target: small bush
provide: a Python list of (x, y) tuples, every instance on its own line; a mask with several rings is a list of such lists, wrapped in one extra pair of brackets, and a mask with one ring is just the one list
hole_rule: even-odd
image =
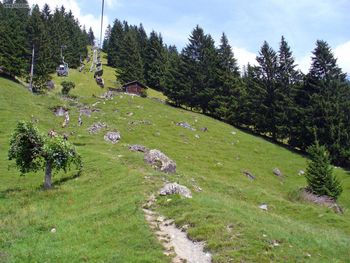
[(75, 83), (71, 81), (64, 81), (61, 83), (62, 89), (62, 94), (64, 95), (68, 95), (71, 89), (75, 88)]
[(146, 98), (148, 95), (146, 90), (144, 89), (143, 88), (140, 94), (140, 95), (142, 98)]

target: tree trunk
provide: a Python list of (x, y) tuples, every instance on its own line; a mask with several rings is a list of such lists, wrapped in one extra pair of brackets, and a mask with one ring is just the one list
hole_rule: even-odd
[(51, 187), (52, 170), (52, 165), (51, 161), (47, 161), (46, 163), (45, 176), (44, 189), (50, 189)]

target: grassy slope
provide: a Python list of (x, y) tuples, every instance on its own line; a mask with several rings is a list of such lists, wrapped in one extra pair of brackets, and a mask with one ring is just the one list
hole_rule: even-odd
[[(178, 225), (190, 224), (189, 233), (192, 238), (207, 241), (208, 248), (213, 252), (215, 262), (230, 262), (230, 259), (252, 262), (297, 262), (347, 262), (350, 258), (350, 216), (348, 210), (350, 206), (350, 177), (344, 170), (336, 169), (336, 174), (343, 180), (344, 192), (339, 202), (346, 210), (344, 215), (338, 215), (325, 208), (288, 200), (289, 193), (306, 184), (304, 178), (297, 175), (299, 169), (305, 169), (306, 159), (280, 147), (240, 131), (230, 126), (201, 115), (167, 106), (151, 99), (134, 98), (123, 95), (97, 105), (101, 111), (83, 119), (83, 127), (76, 127), (78, 112), (74, 104), (61, 100), (54, 92), (47, 96), (34, 96), (26, 92), (24, 88), (7, 80), (0, 79), (0, 262), (169, 262), (144, 220), (141, 205), (150, 193), (157, 190), (165, 178), (187, 185), (193, 190), (193, 183), (198, 185), (204, 190), (199, 193), (194, 192), (191, 200), (176, 197), (158, 199), (157, 209), (169, 217), (175, 218)], [(74, 178), (75, 172), (55, 175), (56, 188), (48, 193), (40, 190), (43, 172), (20, 177), (14, 168), (8, 169), (9, 163), (6, 159), (9, 136), (18, 120), (30, 120), (32, 115), (39, 120), (38, 126), (43, 132), (52, 128), (63, 131), (60, 127), (63, 119), (53, 115), (48, 108), (57, 105), (65, 105), (71, 109), (71, 125), (65, 131), (74, 131), (70, 138), (76, 145), (84, 160), (86, 170), (81, 177)], [(142, 162), (142, 154), (129, 152), (126, 145), (135, 143), (162, 150), (177, 162), (178, 174), (170, 176), (156, 172)], [(90, 95), (104, 92), (93, 82), (91, 72), (82, 73), (72, 70), (69, 78), (76, 82), (77, 86), (71, 93), (80, 97), (79, 103), (91, 104), (99, 100)], [(95, 121), (105, 121), (109, 126), (109, 130), (120, 130), (123, 139), (116, 145), (109, 145), (103, 141), (104, 131), (96, 135), (89, 135), (86, 128)], [(106, 86), (114, 86), (114, 70), (104, 67)], [(175, 125), (179, 121), (187, 121), (198, 129), (194, 132)], [(257, 180), (249, 181), (241, 172), (246, 169), (256, 175)], [(150, 120), (152, 125), (130, 125), (130, 120)], [(278, 178), (271, 173), (276, 166), (284, 173), (284, 179)], [(268, 203), (269, 212), (261, 211), (258, 207), (262, 203)], [(271, 247), (272, 240), (277, 240), (281, 246)], [(52, 226), (57, 229), (56, 235), (49, 232)], [(207, 127), (209, 131), (205, 133), (198, 130), (202, 127)], [(153, 96), (162, 96), (151, 90)], [(135, 114), (131, 117), (127, 116), (128, 111)]]

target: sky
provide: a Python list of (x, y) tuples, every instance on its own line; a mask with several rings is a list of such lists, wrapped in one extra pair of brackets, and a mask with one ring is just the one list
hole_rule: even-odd
[[(350, 77), (350, 21), (349, 16), (350, 0), (218, 0), (110, 0), (105, 0), (104, 29), (116, 19), (125, 20), (132, 24), (142, 23), (148, 34), (152, 29), (161, 33), (165, 43), (176, 45), (180, 51), (188, 42), (188, 38), (194, 27), (198, 24), (208, 33), (212, 35), (218, 46), (220, 37), (223, 32), (227, 35), (236, 57), (241, 67), (247, 63), (256, 64), (256, 57), (260, 48), (265, 40), (277, 51), (282, 34), (284, 35), (292, 50), (299, 68), (306, 73), (310, 67), (312, 51), (315, 47), (316, 40), (324, 40), (328, 42), (338, 60), (338, 64)], [(71, 9), (73, 13), (87, 28), (92, 27), (98, 39), (100, 32), (101, 6), (102, 0), (29, 0), (29, 5), (38, 4), (41, 8), (46, 1), (52, 9), (63, 4), (67, 9)]]

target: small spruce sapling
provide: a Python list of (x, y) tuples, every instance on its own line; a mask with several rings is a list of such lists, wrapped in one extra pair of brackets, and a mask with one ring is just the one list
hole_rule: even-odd
[(316, 140), (316, 143), (310, 146), (307, 151), (310, 156), (310, 160), (307, 167), (305, 176), (308, 184), (308, 190), (313, 193), (320, 196), (325, 195), (331, 197), (335, 200), (339, 197), (342, 192), (342, 187), (339, 181), (333, 174), (333, 168), (331, 165), (328, 151), (326, 150), (325, 146), (321, 146)]

